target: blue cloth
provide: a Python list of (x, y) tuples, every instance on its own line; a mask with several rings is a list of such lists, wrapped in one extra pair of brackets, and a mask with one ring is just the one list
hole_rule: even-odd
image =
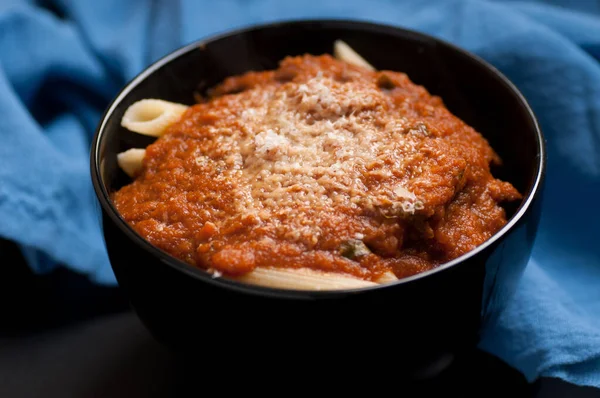
[(475, 52), (500, 69), (519, 87), (534, 108), (548, 140), (549, 157), (547, 191), (540, 230), (531, 260), (513, 301), (495, 324), (484, 331), (481, 346), (523, 372), (530, 381), (540, 376), (557, 376), (573, 383), (600, 387), (600, 252), (595, 229), (600, 219), (596, 205), (600, 192), (600, 6), (592, 2), (578, 2), (572, 7), (568, 1), (537, 2), (465, 0), (441, 1), (359, 1), (355, 0), (281, 1), (270, 0), (224, 1), (112, 0), (95, 2), (68, 0), (33, 2), (3, 0), (0, 7), (0, 236), (19, 242), (32, 269), (43, 274), (62, 263), (102, 284), (115, 284), (102, 241), (97, 208), (89, 181), (88, 154), (91, 137), (103, 109), (122, 85), (151, 62), (180, 45), (216, 32), (257, 22), (306, 17), (348, 17), (390, 23), (430, 33)]

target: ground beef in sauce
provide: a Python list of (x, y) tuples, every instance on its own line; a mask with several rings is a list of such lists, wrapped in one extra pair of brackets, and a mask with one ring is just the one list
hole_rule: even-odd
[(405, 74), (388, 71), (371, 72), (331, 58), (330, 55), (287, 57), (276, 71), (254, 72), (229, 78), (210, 91), (210, 98), (192, 107), (154, 143), (147, 148), (142, 171), (133, 182), (113, 194), (114, 203), (125, 220), (149, 242), (187, 263), (231, 275), (240, 275), (260, 266), (303, 267), (351, 274), (372, 281), (389, 271), (401, 278), (428, 270), (467, 252), (488, 239), (506, 223), (505, 213), (498, 203), (522, 197), (511, 184), (494, 179), (488, 165), (501, 161), (484, 138), (447, 110), (440, 99), (411, 82)]

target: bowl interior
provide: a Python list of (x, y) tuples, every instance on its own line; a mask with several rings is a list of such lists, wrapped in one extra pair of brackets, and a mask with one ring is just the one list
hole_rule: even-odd
[[(503, 76), (478, 59), (455, 47), (427, 36), (393, 27), (351, 21), (306, 21), (273, 24), (239, 31), (189, 45), (164, 58), (138, 76), (121, 93), (109, 108), (99, 129), (92, 155), (92, 163), (99, 165), (100, 183), (106, 193), (112, 193), (130, 180), (117, 166), (116, 154), (132, 147), (145, 147), (155, 139), (130, 132), (120, 126), (121, 117), (129, 105), (143, 98), (157, 98), (187, 104), (194, 104), (194, 93), (203, 91), (219, 82), (224, 78), (251, 70), (275, 69), (280, 60), (289, 55), (331, 53), (334, 40), (341, 39), (345, 41), (378, 69), (385, 69), (404, 72), (416, 83), (425, 86), (430, 93), (440, 96), (451, 111), (481, 133), (503, 159), (503, 166), (493, 170), (495, 176), (512, 183), (525, 197), (523, 201), (507, 208), (508, 215), (512, 216), (520, 205), (526, 202), (538, 185), (543, 158), (543, 141), (534, 117), (523, 98)], [(103, 203), (106, 210), (116, 212), (110, 204)]]

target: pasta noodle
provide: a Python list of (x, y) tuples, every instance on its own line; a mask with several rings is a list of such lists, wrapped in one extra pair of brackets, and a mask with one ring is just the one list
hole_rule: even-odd
[(393, 282), (398, 280), (398, 278), (390, 271), (388, 271), (378, 278), (376, 281), (381, 284), (384, 283), (388, 283)]
[(145, 135), (158, 137), (165, 131), (168, 126), (178, 120), (181, 116), (188, 108), (188, 106), (158, 99), (145, 99), (134, 103), (127, 109), (121, 121), (121, 125), (131, 131)]
[(334, 56), (338, 59), (345, 62), (373, 71), (376, 69), (370, 64), (356, 52), (347, 44), (339, 39), (334, 42)]
[(145, 157), (146, 149), (133, 148), (126, 151), (122, 152), (117, 155), (117, 162), (119, 166), (128, 176), (133, 177), (138, 174), (142, 167), (143, 158)]
[(376, 286), (377, 283), (338, 273), (318, 271), (307, 268), (296, 269), (288, 268), (258, 268), (253, 271), (243, 276), (232, 278), (242, 282), (269, 287), (300, 290), (334, 290), (358, 288)]

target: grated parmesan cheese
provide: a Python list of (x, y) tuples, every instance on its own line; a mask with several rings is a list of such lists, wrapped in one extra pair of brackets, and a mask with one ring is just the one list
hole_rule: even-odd
[[(366, 83), (359, 75), (354, 80), (340, 81), (318, 71), (311, 77), (278, 85), (259, 86), (235, 95), (239, 105), (236, 112), (229, 110), (216, 118), (218, 122), (205, 127), (215, 143), (213, 152), (195, 156), (197, 166), (206, 166), (208, 162), (218, 162), (211, 167), (224, 171), (213, 178), (218, 181), (238, 181), (230, 187), (235, 209), (242, 219), (259, 226), (280, 223), (273, 227), (279, 236), (312, 247), (317, 244), (322, 232), (319, 226), (323, 220), (319, 219), (341, 208), (360, 214), (396, 218), (409, 217), (424, 208), (424, 202), (411, 191), (411, 179), (405, 165), (412, 162), (421, 149), (417, 146), (423, 137), (410, 134), (411, 125), (404, 116), (390, 113), (389, 97), (376, 85), (376, 78)], [(228, 101), (228, 97), (218, 97), (216, 101)], [(224, 103), (218, 109), (228, 109)]]
[[(237, 194), (236, 209), (243, 214), (248, 214), (268, 222), (276, 213), (289, 212), (298, 205), (319, 209), (346, 206), (358, 212), (368, 211), (388, 217), (406, 217), (423, 208), (423, 202), (405, 185), (401, 185), (389, 164), (400, 164), (412, 152), (417, 151), (409, 135), (403, 134), (408, 121), (401, 117), (385, 116), (386, 123), (382, 126), (381, 117), (387, 113), (387, 98), (375, 84), (367, 85), (362, 82), (339, 82), (318, 72), (314, 77), (301, 83), (290, 82), (269, 91), (264, 88), (244, 92), (245, 103), (239, 115), (241, 127), (238, 132), (216, 128), (214, 134), (219, 138), (222, 152), (242, 154), (239, 177), (245, 182), (237, 187), (246, 192)], [(318, 220), (303, 219), (303, 215), (298, 213), (299, 219), (291, 222), (304, 222), (301, 226), (282, 226), (288, 239), (314, 245), (320, 235)], [(372, 184), (374, 178), (379, 184)]]

